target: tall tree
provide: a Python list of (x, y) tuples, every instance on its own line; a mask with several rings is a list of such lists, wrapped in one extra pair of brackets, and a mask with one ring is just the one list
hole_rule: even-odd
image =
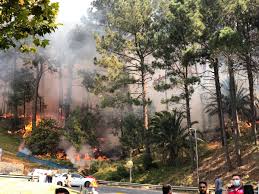
[(222, 5), (220, 0), (201, 0), (200, 2), (199, 11), (202, 15), (202, 21), (205, 26), (203, 33), (200, 39), (203, 51), (201, 56), (204, 61), (204, 63), (208, 63), (213, 70), (213, 75), (215, 83), (215, 91), (217, 110), (219, 123), (221, 131), (221, 135), (222, 145), (224, 150), (224, 154), (226, 159), (226, 165), (229, 172), (233, 168), (230, 159), (229, 152), (226, 135), (226, 131), (224, 117), (221, 88), (219, 71), (220, 65), (218, 58), (220, 53), (216, 45), (215, 34), (219, 29), (220, 26), (222, 26)]
[(212, 41), (214, 46), (218, 49), (220, 54), (225, 57), (224, 63), (227, 65), (230, 82), (229, 83), (230, 88), (231, 104), (232, 119), (234, 135), (235, 145), (235, 151), (237, 158), (237, 164), (240, 166), (242, 163), (241, 157), (240, 142), (240, 137), (238, 121), (237, 108), (236, 92), (234, 60), (236, 59), (236, 54), (240, 48), (240, 43), (241, 43), (239, 34), (236, 30), (230, 27), (225, 23), (223, 23), (223, 27), (216, 32), (214, 33), (214, 37)]
[(26, 102), (30, 102), (32, 100), (34, 87), (34, 81), (35, 81), (34, 77), (32, 73), (29, 69), (25, 69), (23, 68), (22, 70), (16, 71), (14, 80), (12, 80), (10, 85), (12, 91), (9, 96), (9, 104), (11, 104), (13, 108), (14, 106), (15, 113), (14, 115), (18, 114), (18, 106), (23, 105), (23, 114), (25, 118), (26, 112)]
[(54, 65), (53, 67), (51, 63), (50, 65), (49, 62), (44, 55), (45, 54), (36, 54), (31, 62), (31, 65), (34, 70), (35, 82), (33, 95), (32, 114), (32, 129), (34, 129), (36, 128), (36, 124), (38, 108), (39, 91), (39, 87), (41, 79), (44, 73), (48, 71), (52, 72), (55, 71)]
[[(128, 80), (121, 83), (130, 83), (141, 87), (141, 91), (135, 93), (138, 95), (132, 96), (139, 103), (138, 104), (142, 106), (143, 116), (144, 133), (147, 134), (149, 126), (148, 121), (148, 107), (149, 101), (147, 95), (147, 83), (153, 71), (149, 62), (148, 59), (154, 51), (153, 45), (156, 40), (155, 35), (157, 30), (157, 26), (154, 20), (156, 12), (156, 9), (150, 0), (117, 0), (108, 6), (109, 1), (102, 2), (110, 8), (107, 13), (107, 21), (105, 35), (96, 37), (97, 49), (101, 56), (96, 62), (100, 65), (108, 70), (108, 76), (110, 80), (119, 77)], [(151, 154), (148, 140), (147, 138), (145, 143), (147, 156), (151, 159)]]
[(256, 113), (254, 87), (254, 79), (255, 81), (254, 74), (259, 71), (258, 64), (254, 61), (254, 57), (253, 57), (256, 53), (256, 46), (258, 46), (258, 41), (256, 41), (258, 36), (258, 32), (259, 24), (258, 26), (259, 9), (259, 5), (257, 1), (253, 0), (243, 0), (234, 2), (236, 1), (231, 2), (232, 6), (227, 9), (227, 14), (231, 17), (235, 24), (237, 31), (241, 37), (241, 48), (238, 54), (239, 57), (243, 62), (244, 67), (247, 73), (248, 81), (249, 85), (250, 105), (250, 120), (252, 125), (252, 129), (254, 144), (257, 145), (257, 139), (256, 118)]
[(43, 37), (45, 34), (53, 32), (57, 28), (56, 17), (59, 9), (58, 3), (51, 3), (50, 0), (19, 0), (15, 1), (3, 0), (0, 3), (0, 31), (1, 29), (0, 38), (0, 49), (7, 49), (11, 47), (20, 46), (24, 50), (31, 49), (29, 45), (25, 42), (21, 42), (17, 45), (17, 40), (25, 39), (31, 37), (35, 46), (45, 46), (49, 41), (45, 39), (42, 40), (38, 37)]
[[(191, 130), (191, 106), (190, 104), (191, 96), (194, 91), (193, 85), (199, 82), (199, 77), (191, 74), (191, 68), (196, 62), (196, 56), (198, 52), (198, 46), (196, 43), (196, 39), (202, 34), (203, 26), (200, 20), (200, 16), (197, 10), (197, 3), (190, 1), (182, 1), (174, 0), (167, 4), (162, 4), (159, 18), (162, 18), (160, 22), (162, 25), (160, 33), (158, 36), (159, 44), (157, 45), (157, 49), (154, 55), (157, 59), (157, 61), (153, 63), (158, 67), (167, 70), (167, 77), (170, 81), (169, 85), (164, 83), (155, 88), (161, 90), (165, 90), (169, 89), (173, 86), (177, 86), (179, 95), (172, 95), (169, 101), (178, 103), (183, 100), (184, 102), (185, 111), (188, 129)], [(191, 136), (190, 140), (190, 144), (192, 163), (194, 168), (194, 158), (193, 139)]]

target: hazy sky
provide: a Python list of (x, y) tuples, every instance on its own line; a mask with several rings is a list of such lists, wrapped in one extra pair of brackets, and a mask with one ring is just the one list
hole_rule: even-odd
[(80, 22), (80, 18), (84, 15), (86, 15), (87, 9), (89, 8), (92, 1), (93, 0), (52, 0), (52, 2), (59, 2), (60, 10), (59, 8), (58, 22), (60, 22), (64, 24), (78, 23)]

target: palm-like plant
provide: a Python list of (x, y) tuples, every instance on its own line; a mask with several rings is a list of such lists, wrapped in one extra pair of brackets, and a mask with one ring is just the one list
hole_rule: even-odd
[(182, 112), (177, 112), (175, 109), (173, 112), (169, 112), (165, 111), (155, 113), (155, 114), (151, 120), (151, 124), (150, 127), (152, 136), (151, 141), (153, 145), (161, 150), (167, 161), (171, 163), (176, 162), (179, 157), (181, 151), (189, 148), (189, 131), (187, 127), (182, 127), (182, 122), (184, 118), (184, 116)]
[[(237, 111), (239, 116), (243, 119), (247, 119), (251, 116), (251, 112), (249, 106), (249, 94), (247, 88), (244, 87), (242, 83), (241, 85), (236, 85), (236, 93)], [(231, 115), (231, 99), (230, 94), (229, 81), (224, 81), (222, 85), (222, 98), (223, 112), (229, 116)], [(211, 116), (216, 114), (218, 113), (217, 100), (216, 95), (212, 95), (208, 100), (209, 100), (209, 104), (205, 106), (205, 111), (211, 115)]]

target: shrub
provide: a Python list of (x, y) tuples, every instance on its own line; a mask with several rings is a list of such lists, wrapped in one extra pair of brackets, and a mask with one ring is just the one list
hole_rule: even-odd
[(126, 168), (123, 165), (119, 164), (121, 165), (117, 166), (117, 170), (113, 172), (112, 172), (108, 175), (107, 180), (115, 181), (119, 181), (124, 180), (129, 177), (129, 173)]
[(52, 119), (43, 119), (39, 124), (36, 129), (33, 130), (31, 136), (30, 136), (26, 139), (26, 143), (33, 154), (38, 154), (36, 155), (51, 153), (51, 154), (55, 154), (57, 150), (60, 141), (60, 129), (59, 129), (56, 121)]
[(100, 121), (101, 117), (99, 112), (96, 110), (91, 109), (88, 107), (83, 107), (75, 109), (73, 112), (72, 111), (69, 117), (66, 121), (66, 131), (65, 135), (68, 140), (72, 143), (75, 148), (79, 149), (82, 145), (86, 143), (90, 145), (91, 146), (97, 146), (98, 144), (97, 138), (96, 129), (101, 122)]

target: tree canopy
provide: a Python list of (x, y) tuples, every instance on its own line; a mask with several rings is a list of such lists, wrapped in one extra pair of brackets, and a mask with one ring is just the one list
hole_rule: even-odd
[(0, 3), (0, 28), (1, 32), (0, 37), (0, 49), (7, 49), (13, 47), (20, 46), (22, 50), (30, 50), (30, 46), (27, 41), (29, 40), (18, 43), (18, 41), (23, 40), (30, 38), (35, 46), (41, 46), (45, 47), (48, 43), (48, 39), (42, 39), (43, 36), (52, 32), (57, 28), (56, 17), (58, 13), (58, 3), (51, 3), (50, 0), (2, 0)]

